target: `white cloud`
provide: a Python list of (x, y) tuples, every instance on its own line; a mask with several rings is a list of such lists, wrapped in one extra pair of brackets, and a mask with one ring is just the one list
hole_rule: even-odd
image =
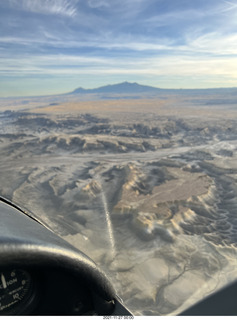
[(78, 4), (78, 0), (70, 0), (72, 1), (66, 0), (21, 0), (23, 1), (15, 0), (10, 0), (10, 3), (13, 8), (32, 12), (36, 13), (47, 14), (54, 14), (58, 15), (69, 16), (71, 17), (75, 15), (77, 10), (76, 7), (77, 2)]
[[(68, 19), (62, 23), (58, 25), (51, 23), (54, 17), (43, 17), (42, 21), (48, 23), (39, 25), (29, 33), (25, 27), (26, 32), (4, 34), (0, 38), (0, 44), (4, 44), (0, 50), (0, 75), (13, 77), (48, 76), (57, 77), (86, 75), (91, 76), (116, 75), (154, 77), (184, 78), (213, 79), (217, 84), (218, 79), (227, 83), (237, 81), (237, 35), (234, 26), (237, 20), (233, 18), (237, 8), (237, 4), (233, 2), (225, 2), (232, 10), (226, 10), (219, 20), (220, 28), (216, 22), (217, 27), (207, 28), (205, 23), (199, 25), (193, 24), (182, 33), (182, 39), (177, 46), (178, 40), (174, 36), (160, 37), (152, 32), (148, 34), (140, 33), (134, 34), (124, 29), (120, 32), (108, 27), (106, 18), (102, 15), (97, 15), (93, 9), (87, 14), (76, 10), (79, 0), (9, 0), (17, 9), (45, 14), (62, 15), (70, 17), (77, 15), (77, 19), (73, 19), (73, 23), (67, 24)], [(136, 2), (135, 11), (140, 12), (145, 2), (140, 0), (80, 0), (85, 2), (93, 8), (101, 8), (106, 9), (110, 7), (108, 12), (114, 12), (116, 8), (126, 11), (128, 15), (132, 15), (128, 9)], [(172, 12), (143, 20), (151, 26), (149, 27), (168, 24), (170, 20), (183, 21), (183, 12)], [(209, 13), (199, 11), (195, 12), (186, 10), (187, 19), (208, 19)], [(224, 26), (224, 16), (229, 16)]]
[(194, 77), (203, 78), (208, 77), (219, 79), (220, 81), (224, 79), (237, 80), (237, 75), (235, 66), (237, 66), (237, 57), (202, 57), (188, 56), (184, 55), (174, 56), (169, 55), (163, 56), (151, 57), (142, 59), (136, 58), (131, 59), (129, 58), (124, 59), (116, 58), (105, 58), (81, 56), (63, 55), (41, 55), (19, 59), (17, 57), (7, 58), (0, 64), (0, 74), (22, 76), (33, 75), (57, 75), (61, 76), (66, 75), (70, 76), (84, 74), (91, 75), (98, 75), (102, 74), (113, 75), (137, 75), (150, 76), (181, 77), (190, 77), (190, 79)]
[(224, 0), (225, 5), (222, 10), (224, 12), (231, 11), (237, 9), (237, 2), (225, 1)]
[(225, 34), (217, 31), (204, 34), (195, 30), (186, 34), (185, 39), (185, 44), (180, 45), (176, 45), (174, 41), (168, 38), (158, 39), (151, 38), (151, 39), (140, 36), (136, 40), (128, 35), (115, 37), (109, 32), (98, 38), (92, 35), (86, 40), (78, 40), (73, 37), (68, 37), (68, 35), (56, 33), (40, 27), (37, 37), (26, 37), (4, 36), (0, 37), (0, 43), (11, 44), (28, 46), (36, 48), (45, 46), (45, 45), (56, 48), (70, 48), (75, 49), (83, 47), (89, 50), (100, 49), (103, 55), (103, 51), (108, 49), (114, 51), (111, 56), (116, 57), (117, 55), (116, 50), (130, 51), (130, 55), (136, 56), (141, 59), (147, 54), (172, 55), (179, 55), (196, 56), (201, 55), (224, 56), (228, 55), (237, 56), (237, 33)]
[(214, 55), (232, 55), (237, 56), (237, 33), (229, 34), (221, 34), (218, 32), (213, 32), (211, 33), (205, 34), (198, 37), (194, 39), (193, 38), (191, 34), (188, 37), (188, 42), (187, 47), (182, 48), (185, 50), (186, 49), (197, 53), (206, 53)]

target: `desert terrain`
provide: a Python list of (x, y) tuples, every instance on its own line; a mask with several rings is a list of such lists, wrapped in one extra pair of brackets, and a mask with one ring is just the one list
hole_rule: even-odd
[(105, 99), (95, 96), (64, 96), (37, 98), (0, 99), (0, 195), (11, 200), (60, 236), (88, 255), (106, 272), (124, 303), (135, 315), (174, 315), (237, 278), (237, 100), (233, 96), (189, 94), (163, 94), (159, 97), (120, 98), (111, 95)]

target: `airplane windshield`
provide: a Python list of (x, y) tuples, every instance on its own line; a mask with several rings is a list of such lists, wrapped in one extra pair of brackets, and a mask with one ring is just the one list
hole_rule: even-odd
[(0, 195), (18, 205), (54, 232), (93, 259), (108, 276), (125, 305), (135, 315), (176, 315), (198, 301), (237, 279), (237, 94), (235, 69), (236, 61), (235, 45), (237, 34), (233, 33), (237, 4), (223, 1), (146, 0), (116, 1), (68, 1), (19, 1), (10, 0), (1, 2), (0, 71)]

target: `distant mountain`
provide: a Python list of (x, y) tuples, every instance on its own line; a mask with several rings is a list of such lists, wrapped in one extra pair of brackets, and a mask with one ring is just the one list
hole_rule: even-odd
[(193, 95), (200, 94), (204, 95), (208, 94), (220, 94), (218, 93), (232, 95), (237, 96), (237, 88), (221, 88), (199, 89), (163, 89), (150, 86), (142, 85), (135, 82), (134, 83), (126, 82), (121, 83), (112, 85), (108, 85), (93, 89), (85, 89), (81, 87), (76, 89), (68, 94), (70, 95), (79, 94), (119, 94), (166, 94), (164, 93), (183, 95)]
[(159, 93), (161, 89), (149, 86), (141, 85), (137, 83), (122, 82), (122, 83), (111, 85), (103, 86), (98, 88), (92, 89), (87, 89), (81, 88), (81, 87), (76, 89), (72, 92), (69, 94), (80, 94), (95, 93), (99, 93), (110, 94), (108, 93), (117, 94), (127, 94), (148, 93)]

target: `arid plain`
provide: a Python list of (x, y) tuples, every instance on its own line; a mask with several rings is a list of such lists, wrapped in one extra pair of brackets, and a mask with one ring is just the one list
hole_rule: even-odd
[(52, 230), (89, 256), (106, 272), (126, 306), (136, 315), (169, 315), (176, 314), (225, 285), (237, 279), (237, 98), (213, 94), (205, 95), (195, 94), (167, 94), (158, 97), (126, 97), (110, 96), (104, 99), (95, 95), (61, 96), (38, 98), (0, 99), (0, 195), (13, 201)]

